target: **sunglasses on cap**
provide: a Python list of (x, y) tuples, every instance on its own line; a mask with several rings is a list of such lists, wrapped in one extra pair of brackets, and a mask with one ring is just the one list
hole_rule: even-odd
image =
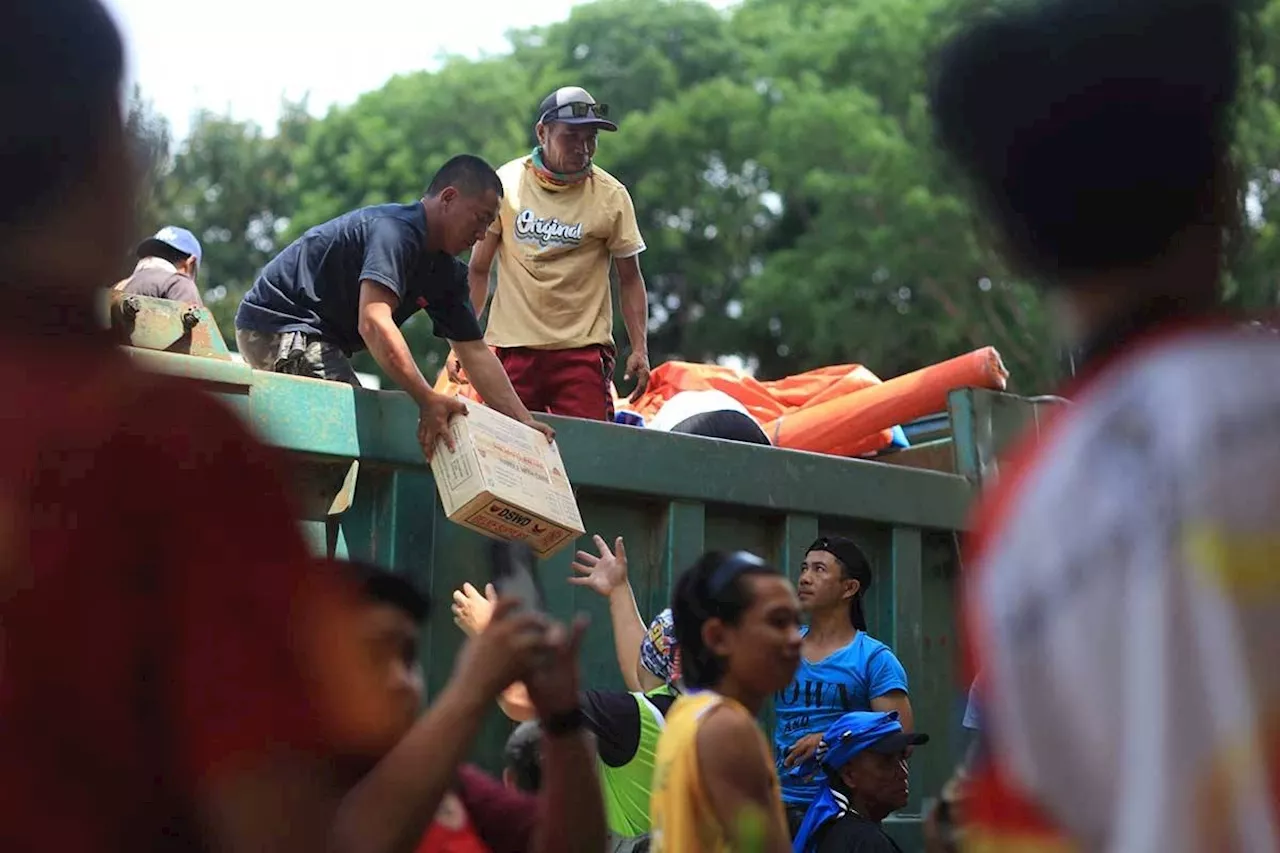
[(592, 104), (583, 102), (575, 102), (548, 110), (540, 117), (539, 122), (545, 122), (549, 119), (560, 119), (592, 117), (602, 119), (607, 119), (609, 112), (609, 106), (605, 103)]

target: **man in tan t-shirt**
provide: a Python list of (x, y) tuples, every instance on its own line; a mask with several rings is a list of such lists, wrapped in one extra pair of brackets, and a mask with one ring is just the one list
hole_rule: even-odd
[[(469, 269), (470, 296), (478, 317), (488, 301), (490, 271), (495, 256), (498, 264), (497, 288), (489, 314), (486, 342), (495, 349), (519, 397), (530, 410), (605, 421), (613, 420), (612, 373), (615, 359), (610, 264), (617, 268), (621, 309), (632, 349), (626, 363), (626, 378), (636, 377), (633, 399), (644, 390), (650, 373), (647, 349), (648, 297), (637, 257), (645, 248), (629, 193), (617, 179), (592, 163), (599, 130), (616, 131), (618, 127), (606, 118), (608, 109), (580, 87), (563, 87), (543, 100), (535, 129), (539, 145), (530, 154), (507, 163), (498, 170), (504, 189), (499, 216), (473, 251)], [(449, 374), (456, 381), (463, 381), (455, 357), (449, 356)]]

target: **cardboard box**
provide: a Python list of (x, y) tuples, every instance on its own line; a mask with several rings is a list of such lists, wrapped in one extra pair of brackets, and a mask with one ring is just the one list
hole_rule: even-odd
[(454, 417), (448, 425), (456, 448), (450, 452), (442, 439), (437, 443), (431, 466), (446, 516), (453, 522), (492, 538), (526, 542), (541, 559), (555, 553), (584, 533), (584, 526), (557, 447), (535, 430), (476, 402), (467, 401), (468, 415)]

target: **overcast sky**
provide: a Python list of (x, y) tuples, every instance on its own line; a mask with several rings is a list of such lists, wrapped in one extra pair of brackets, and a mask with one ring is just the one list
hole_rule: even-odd
[(125, 35), (131, 84), (136, 81), (160, 113), (170, 120), (176, 135), (184, 136), (191, 112), (202, 107), (272, 127), (282, 98), (297, 99), (309, 94), (310, 111), (321, 114), (331, 103), (348, 103), (365, 91), (378, 88), (394, 74), (435, 67), (441, 54), (478, 55), (505, 51), (507, 30), (563, 20), (577, 0), (486, 0), (481, 4), (447, 0), (355, 0), (339, 3), (328, 0), (105, 0)]

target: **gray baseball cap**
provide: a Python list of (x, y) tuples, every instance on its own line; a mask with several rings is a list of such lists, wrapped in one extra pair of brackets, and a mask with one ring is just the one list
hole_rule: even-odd
[(607, 131), (618, 131), (618, 126), (607, 118), (609, 111), (608, 105), (596, 101), (591, 94), (581, 87), (570, 86), (559, 88), (544, 99), (539, 106), (539, 123), (558, 122), (569, 124), (592, 126)]

